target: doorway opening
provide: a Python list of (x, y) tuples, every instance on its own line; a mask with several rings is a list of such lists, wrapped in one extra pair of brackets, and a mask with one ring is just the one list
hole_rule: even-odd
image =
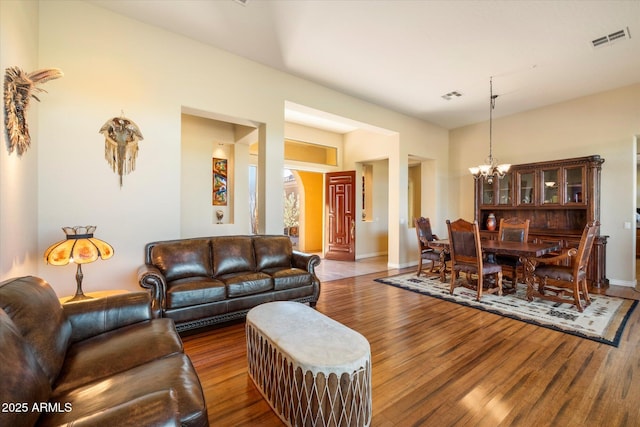
[(285, 169), (283, 174), (284, 184), (284, 233), (289, 236), (295, 249), (309, 253), (322, 253), (323, 195), (323, 174), (318, 172), (290, 169)]

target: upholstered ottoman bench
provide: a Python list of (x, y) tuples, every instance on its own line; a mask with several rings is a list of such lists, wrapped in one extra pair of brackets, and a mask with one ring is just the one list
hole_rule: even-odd
[(283, 422), (289, 426), (369, 426), (371, 421), (371, 368), (369, 343), (361, 334), (301, 303), (285, 301), (262, 304), (250, 310), (246, 319), (248, 373), (257, 388)]

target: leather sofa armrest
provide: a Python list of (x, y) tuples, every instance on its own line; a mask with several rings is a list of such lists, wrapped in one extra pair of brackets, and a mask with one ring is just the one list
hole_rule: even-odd
[(135, 427), (142, 426), (167, 427), (180, 426), (179, 412), (176, 393), (173, 389), (169, 389), (152, 393), (119, 405), (92, 414), (73, 421), (72, 425), (76, 427), (103, 426)]
[(306, 253), (294, 250), (292, 253), (292, 267), (298, 268), (306, 270), (314, 275), (315, 275), (315, 266), (319, 265), (321, 261), (319, 255)]
[(143, 288), (150, 290), (152, 298), (152, 311), (155, 318), (162, 317), (162, 311), (165, 305), (165, 299), (167, 287), (166, 278), (158, 268), (152, 265), (145, 264), (138, 269), (138, 277), (139, 285)]
[(64, 311), (72, 326), (71, 341), (77, 342), (102, 333), (122, 327), (143, 321), (152, 320), (151, 305), (151, 298), (148, 292), (140, 291), (72, 302), (63, 304)]

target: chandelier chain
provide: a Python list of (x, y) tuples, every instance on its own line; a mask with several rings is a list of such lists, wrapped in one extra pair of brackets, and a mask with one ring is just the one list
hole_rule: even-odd
[(492, 76), (490, 76), (490, 98), (489, 109), (489, 157), (485, 160), (486, 164), (475, 167), (469, 168), (469, 170), (475, 179), (485, 178), (490, 185), (493, 181), (494, 177), (501, 179), (508, 171), (510, 167), (510, 164), (502, 164), (498, 165), (497, 159), (493, 159), (492, 148), (492, 138), (493, 132), (492, 128), (493, 124), (493, 110), (495, 107), (495, 101), (498, 96), (493, 94)]

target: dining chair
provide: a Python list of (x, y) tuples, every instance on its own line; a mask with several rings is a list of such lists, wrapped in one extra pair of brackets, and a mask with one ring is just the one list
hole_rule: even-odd
[[(455, 287), (464, 286), (477, 291), (477, 301), (481, 299), (483, 292), (502, 294), (502, 268), (499, 264), (483, 262), (479, 229), (477, 221), (471, 223), (461, 218), (453, 222), (446, 220), (448, 230), (451, 261), (451, 278), (450, 293), (453, 294)], [(457, 279), (461, 273), (465, 273), (466, 281)], [(494, 281), (485, 280), (485, 276), (492, 276)], [(476, 277), (475, 284), (472, 279), (474, 274)]]
[[(596, 220), (585, 225), (578, 248), (567, 248), (560, 255), (542, 258), (537, 258), (533, 260), (539, 263), (533, 271), (532, 280), (528, 283), (527, 292), (527, 298), (530, 302), (536, 297), (553, 301), (575, 305), (579, 312), (583, 312), (582, 298), (587, 307), (590, 303), (587, 284), (587, 268), (593, 244), (599, 232), (600, 223)], [(570, 265), (562, 265), (566, 260), (570, 260)], [(533, 288), (537, 283), (537, 289)]]
[[(530, 220), (513, 217), (514, 218), (501, 218), (498, 231), (498, 240), (503, 241), (524, 242), (528, 241), (529, 226)], [(501, 265), (503, 269), (503, 277), (510, 277), (514, 290), (518, 283), (519, 271), (521, 272), (521, 277), (523, 284), (525, 280), (525, 274), (524, 267), (518, 256), (500, 255), (495, 255), (495, 262)]]
[(420, 252), (417, 276), (419, 276), (423, 271), (423, 265), (424, 261), (429, 261), (431, 265), (430, 271), (434, 272), (438, 266), (441, 275), (441, 279), (444, 281), (446, 270), (446, 262), (450, 260), (450, 255), (445, 251), (430, 247), (427, 243), (438, 239), (438, 235), (433, 234), (429, 218), (421, 217), (418, 218), (414, 218), (414, 223)]

